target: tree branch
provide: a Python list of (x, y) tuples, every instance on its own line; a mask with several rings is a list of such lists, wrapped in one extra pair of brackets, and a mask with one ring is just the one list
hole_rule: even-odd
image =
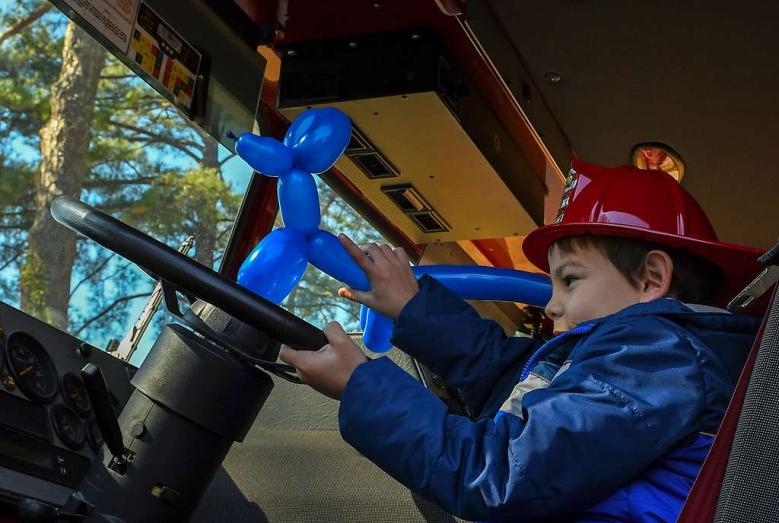
[(109, 313), (111, 309), (120, 303), (133, 300), (138, 298), (151, 296), (151, 292), (147, 293), (140, 293), (121, 297), (115, 300), (96, 315), (87, 321), (72, 334), (77, 336), (87, 327), (102, 317)]
[(101, 180), (93, 180), (84, 183), (83, 187), (91, 189), (95, 188), (134, 185), (147, 185), (152, 183), (160, 177), (155, 176), (153, 177), (145, 177), (129, 179)]
[(23, 250), (19, 250), (16, 254), (8, 259), (0, 268), (0, 272), (4, 270), (11, 264), (17, 260), (23, 254)]
[(91, 272), (81, 279), (71, 291), (70, 295), (71, 299), (75, 293), (81, 285), (99, 273), (110, 261), (116, 255), (113, 253), (104, 260)]
[[(220, 242), (224, 237), (227, 233), (231, 231), (231, 227), (227, 227), (217, 235), (215, 239), (217, 241), (215, 242)], [(234, 219), (228, 222), (233, 223)]]
[(139, 135), (148, 137), (152, 141), (167, 144), (180, 150), (194, 159), (195, 161), (200, 162), (201, 158), (191, 151), (190, 147), (194, 148), (199, 151), (200, 149), (199, 145), (193, 142), (186, 140), (180, 140), (152, 132), (146, 129), (114, 120), (109, 119), (108, 123), (127, 130), (133, 131)]
[(219, 165), (220, 169), (223, 167), (226, 162), (236, 157), (238, 155), (234, 154), (231, 154), (229, 155), (219, 162)]
[(117, 270), (110, 274), (104, 276), (99, 279), (98, 282), (103, 282), (108, 281), (114, 278), (119, 275), (120, 275), (132, 265), (132, 262), (127, 261), (125, 264), (120, 266)]
[(130, 79), (137, 78), (137, 75), (133, 74), (129, 74), (127, 75), (101, 75), (100, 78), (102, 80), (113, 80)]
[(9, 38), (21, 32), (40, 18), (52, 8), (52, 4), (47, 4), (33, 11), (26, 17), (20, 20), (0, 34), (0, 45)]
[[(105, 109), (103, 110), (117, 112), (116, 102), (123, 102), (127, 99), (125, 95), (101, 95), (96, 98), (96, 108)], [(136, 112), (144, 112), (148, 113), (160, 109), (160, 102), (156, 99), (148, 98), (133, 103), (132, 110)], [(130, 108), (120, 106), (119, 110), (130, 110)]]

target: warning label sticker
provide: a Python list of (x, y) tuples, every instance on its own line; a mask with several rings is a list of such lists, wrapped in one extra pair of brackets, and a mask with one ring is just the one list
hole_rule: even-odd
[(191, 109), (195, 85), (202, 56), (171, 28), (145, 3), (141, 2), (138, 11), (136, 22), (133, 28), (127, 53), (129, 58), (133, 60), (145, 71), (161, 83), (173, 96), (178, 105)]
[(133, 24), (138, 6), (140, 0), (63, 0), (70, 8), (82, 17), (124, 53), (127, 53)]

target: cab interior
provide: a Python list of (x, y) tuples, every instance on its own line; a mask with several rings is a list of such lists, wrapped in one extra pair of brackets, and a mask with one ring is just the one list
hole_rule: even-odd
[[(307, 325), (230, 292), (209, 294), (212, 280), (196, 263), (232, 282), (251, 249), (280, 223), (276, 179), (253, 172), (234, 155), (231, 133), (251, 132), (282, 139), (291, 121), (308, 108), (337, 107), (351, 119), (354, 133), (341, 159), (317, 178), (325, 228), (405, 248), (416, 265), (453, 264), (536, 271), (522, 255), (521, 241), (532, 229), (554, 220), (572, 158), (604, 165), (656, 166), (672, 172), (707, 212), (720, 240), (769, 250), (777, 238), (777, 181), (770, 151), (779, 128), (775, 89), (779, 68), (773, 49), (779, 6), (763, 2), (650, 2), (426, 0), (306, 2), (301, 0), (146, 0), (142, 1), (4, 0), (0, 5), (0, 91), (1, 173), (10, 181), (0, 199), (4, 209), (0, 323), (3, 345), (0, 367), (0, 521), (340, 521), (460, 521), (433, 504), (415, 496), (350, 448), (338, 435), (338, 403), (254, 364), (272, 358), (289, 335), (316, 341), (318, 329), (333, 318), (346, 323), (360, 342), (359, 313), (334, 297), (337, 281), (317, 279), (310, 267), (296, 297), (280, 304)], [(69, 208), (73, 222), (84, 219), (92, 207), (162, 241), (181, 256), (149, 250), (145, 241), (107, 220), (93, 225), (115, 249), (100, 247), (50, 220), (54, 197), (63, 193), (91, 206)], [(509, 335), (549, 336), (541, 309), (520, 303), (472, 302), (481, 315), (497, 320)], [(91, 98), (66, 88), (67, 67), (90, 54), (72, 43), (71, 25), (86, 34), (81, 45), (101, 50)], [(181, 350), (210, 343), (252, 354), (250, 367), (188, 359)], [(457, 410), (457, 392), (395, 348), (386, 354)], [(145, 440), (150, 452), (122, 464), (110, 447), (118, 431), (120, 447)], [(760, 490), (766, 497), (777, 488), (776, 463), (763, 466)], [(83, 129), (81, 141), (52, 132), (54, 116)], [(58, 146), (66, 159), (83, 151), (72, 166), (51, 163)], [(189, 492), (158, 478), (188, 476)], [(761, 389), (755, 401), (770, 409), (770, 389)], [(58, 280), (67, 280), (60, 295), (44, 288)], [(138, 421), (155, 408), (161, 412), (159, 421)], [(257, 310), (274, 321), (250, 324)], [(88, 67), (69, 74), (86, 82)], [(167, 419), (170, 410), (188, 420)]]

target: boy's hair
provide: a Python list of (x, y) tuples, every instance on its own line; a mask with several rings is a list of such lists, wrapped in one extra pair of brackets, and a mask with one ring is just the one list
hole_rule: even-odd
[(644, 272), (646, 255), (653, 250), (660, 250), (666, 252), (673, 262), (673, 272), (668, 295), (686, 303), (709, 304), (724, 281), (724, 272), (712, 263), (683, 249), (674, 248), (643, 240), (630, 238), (608, 236), (583, 235), (561, 238), (553, 243), (563, 253), (570, 253), (583, 248), (592, 247), (601, 252), (633, 286), (638, 286), (638, 280)]

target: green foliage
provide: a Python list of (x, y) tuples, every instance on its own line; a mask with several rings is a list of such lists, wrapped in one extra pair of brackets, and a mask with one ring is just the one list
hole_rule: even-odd
[(167, 173), (155, 179), (147, 191), (123, 214), (129, 223), (145, 226), (146, 231), (157, 234), (165, 238), (180, 234), (183, 224), (195, 229), (201, 223), (216, 224), (234, 217), (240, 203), (240, 197), (232, 192), (219, 175), (215, 168), (201, 168), (179, 173)]
[(224, 244), (225, 237), (237, 214), (240, 203), (240, 196), (230, 190), (215, 168), (198, 168), (181, 173), (177, 172), (164, 174), (153, 181), (149, 189), (123, 213), (124, 220), (151, 234), (156, 235), (160, 240), (173, 244), (182, 241), (182, 231), (191, 231), (195, 236), (195, 258), (202, 262), (213, 267), (215, 261), (214, 246)]
[[(49, 87), (55, 80), (61, 65), (60, 52), (64, 33), (61, 29), (62, 23), (57, 14), (53, 12), (44, 16), (21, 33), (12, 37), (0, 46), (0, 133), (9, 133), (13, 131), (24, 137), (31, 137), (31, 143), (37, 143), (37, 132), (48, 117), (49, 110), (48, 97)], [(13, 9), (3, 11), (0, 15), (0, 30), (11, 27), (25, 16), (46, 3), (42, 0), (28, 1), (17, 2)]]

